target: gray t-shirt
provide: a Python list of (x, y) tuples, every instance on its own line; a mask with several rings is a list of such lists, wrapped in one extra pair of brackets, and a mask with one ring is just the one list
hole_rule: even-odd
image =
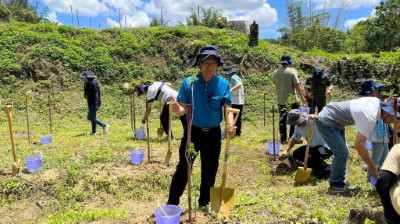
[(322, 111), (318, 113), (318, 120), (322, 122), (324, 124), (330, 126), (334, 126), (338, 128), (343, 128), (346, 126), (353, 125), (356, 123), (355, 122), (351, 115), (350, 106), (350, 101), (346, 101), (342, 102), (334, 102), (330, 103), (324, 107)]

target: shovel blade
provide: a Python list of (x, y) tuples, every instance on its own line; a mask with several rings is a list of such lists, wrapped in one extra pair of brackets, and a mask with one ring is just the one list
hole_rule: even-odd
[(295, 182), (298, 183), (302, 183), (307, 182), (309, 178), (312, 171), (312, 169), (310, 168), (304, 169), (304, 167), (298, 167), (295, 177)]
[(216, 212), (221, 213), (225, 215), (229, 215), (234, 206), (234, 189), (226, 188), (223, 189), (220, 187), (216, 188), (211, 188), (211, 192), (210, 190), (211, 196), (211, 209)]
[(172, 151), (170, 150), (168, 150), (165, 158), (165, 163), (168, 167), (169, 166), (169, 162), (172, 154)]

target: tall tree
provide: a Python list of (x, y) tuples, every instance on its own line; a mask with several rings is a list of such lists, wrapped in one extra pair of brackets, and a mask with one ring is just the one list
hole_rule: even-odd
[(400, 0), (390, 0), (386, 2), (381, 2), (380, 5), (375, 8), (376, 12), (375, 16), (368, 19), (364, 22), (359, 25), (366, 25), (366, 31), (364, 37), (367, 44), (367, 50), (371, 52), (375, 51), (378, 49), (386, 51), (391, 51), (396, 48), (400, 47), (400, 19)]
[(195, 12), (193, 8), (188, 8), (191, 12), (190, 16), (186, 18), (186, 22), (188, 26), (197, 26), (199, 25), (209, 27), (217, 27), (218, 20), (221, 16), (220, 9), (216, 9), (213, 7), (207, 9), (202, 7), (200, 7), (202, 11), (203, 14), (201, 18), (199, 18), (199, 15)]

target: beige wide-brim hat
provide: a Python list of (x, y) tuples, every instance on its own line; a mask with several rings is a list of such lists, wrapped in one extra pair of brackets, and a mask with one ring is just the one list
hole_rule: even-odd
[(400, 184), (398, 179), (393, 185), (390, 190), (390, 195), (392, 204), (396, 212), (400, 215)]

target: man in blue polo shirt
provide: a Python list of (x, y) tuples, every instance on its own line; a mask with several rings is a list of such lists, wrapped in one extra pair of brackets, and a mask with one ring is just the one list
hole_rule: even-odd
[[(231, 96), (229, 83), (223, 78), (216, 75), (218, 67), (223, 64), (220, 54), (215, 46), (209, 45), (201, 48), (197, 56), (194, 67), (199, 66), (200, 72), (184, 79), (179, 91), (177, 99), (173, 99), (171, 106), (172, 111), (179, 116), (187, 115), (187, 105), (190, 104), (192, 113), (191, 141), (196, 152), (200, 152), (201, 166), (201, 180), (199, 201), (199, 207), (207, 209), (210, 201), (210, 188), (214, 186), (219, 163), (219, 158), (221, 150), (221, 131), (220, 124), (223, 118), (222, 105), (225, 108), (231, 107)], [(188, 179), (187, 171), (186, 148), (188, 134), (186, 127), (183, 136), (179, 150), (179, 162), (171, 182), (169, 197), (167, 204), (171, 204), (178, 205), (180, 196), (182, 195), (186, 186)], [(229, 135), (234, 137), (236, 128), (233, 124), (233, 115), (230, 113), (227, 130)]]

